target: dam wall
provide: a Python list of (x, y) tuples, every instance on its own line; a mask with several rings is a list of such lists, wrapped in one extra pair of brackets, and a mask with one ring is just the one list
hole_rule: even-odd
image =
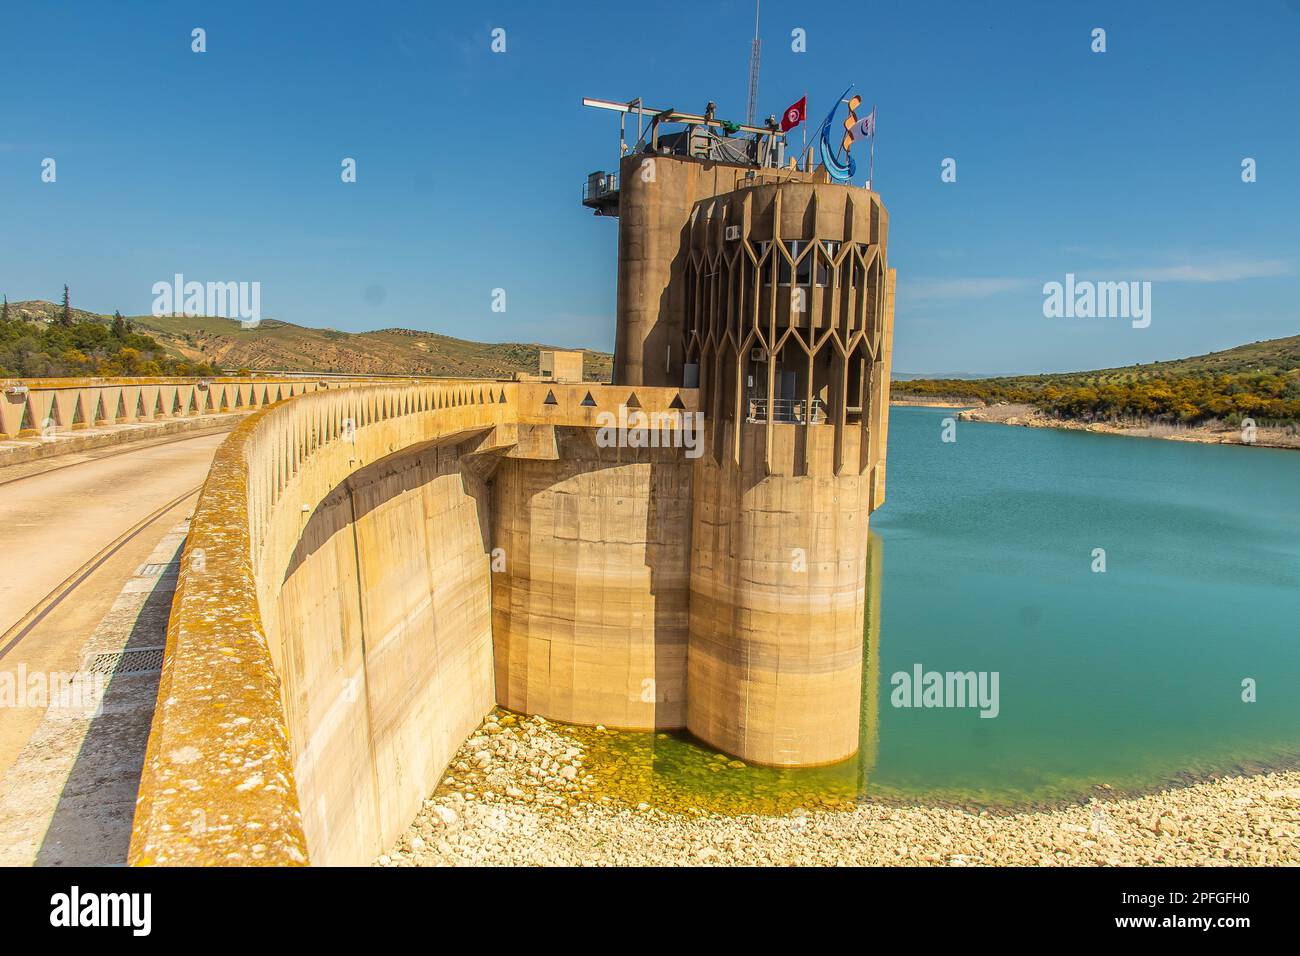
[(564, 722), (643, 731), (685, 728), (709, 745), (750, 762), (786, 767), (846, 761), (859, 747), (869, 513), (883, 501), (894, 272), (885, 260), (889, 218), (877, 193), (830, 181), (827, 172), (703, 158), (706, 143), (689, 116), (686, 139), (659, 141), (657, 113), (647, 153), (625, 156), (620, 167), (618, 320), (613, 385), (559, 384), (553, 367), (517, 382), (419, 382), (301, 395), (253, 414), (220, 449), (194, 517), (170, 623), (160, 692), (141, 788), (131, 858), (136, 863), (365, 863), (405, 828), (467, 735), (494, 704)]
[(493, 539), (503, 567), (492, 575), (497, 695), (504, 707), (565, 722), (637, 730), (676, 729), (686, 726), (686, 665), (690, 591), (690, 545), (693, 463), (679, 448), (601, 448), (592, 429), (556, 428), (558, 457), (555, 461), (505, 460), (493, 481)]
[[(466, 736), (513, 686), (533, 701), (614, 726), (683, 725), (691, 467), (668, 439), (696, 404), (690, 390), (481, 383), (364, 386), (298, 397), (251, 414), (219, 449), (192, 521), (169, 623), (163, 673), (140, 786), (130, 857), (132, 864), (365, 864), (407, 826)], [(656, 413), (667, 447), (600, 447), (599, 424), (631, 406)], [(567, 646), (559, 623), (572, 616)]]
[(332, 490), (307, 519), (285, 570), (268, 567), (268, 581), (281, 580), (279, 593), (267, 596), (278, 626), (269, 629), (289, 726), (291, 750), (302, 803), (303, 824), (313, 861), (328, 863), (374, 858), (404, 828), (437, 783), (454, 752), (494, 704), (485, 486), (465, 464), (478, 443), (453, 437), (392, 455), (357, 471)]

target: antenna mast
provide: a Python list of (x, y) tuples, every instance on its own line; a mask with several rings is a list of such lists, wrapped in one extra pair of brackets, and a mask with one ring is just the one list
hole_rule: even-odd
[(746, 125), (754, 125), (757, 105), (761, 44), (759, 37), (759, 13), (761, 0), (756, 0), (755, 34), (751, 49), (749, 76), (749, 87)]

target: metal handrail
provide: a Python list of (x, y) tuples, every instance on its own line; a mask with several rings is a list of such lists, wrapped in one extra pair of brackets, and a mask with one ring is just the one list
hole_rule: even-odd
[[(812, 413), (810, 420), (804, 415), (808, 404), (802, 399), (775, 399), (770, 401), (772, 420), (777, 423), (822, 424), (827, 421), (825, 405), (820, 399), (813, 398), (811, 406)], [(747, 422), (752, 423), (765, 423), (768, 419), (769, 400), (764, 398), (749, 399)]]
[[(608, 172), (602, 178), (594, 180), (590, 178), (583, 184), (582, 193), (582, 202), (599, 199), (617, 192), (619, 188), (618, 181), (618, 174), (614, 172)], [(596, 189), (592, 188), (594, 182)]]

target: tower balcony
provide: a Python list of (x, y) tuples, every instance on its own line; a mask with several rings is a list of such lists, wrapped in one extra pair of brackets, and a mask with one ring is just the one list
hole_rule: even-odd
[(617, 217), (619, 206), (619, 187), (617, 172), (597, 171), (589, 174), (582, 190), (582, 203), (585, 207), (593, 209), (595, 215)]
[(817, 425), (826, 424), (828, 420), (825, 403), (819, 398), (813, 398), (810, 405), (805, 399), (778, 398), (769, 400), (765, 398), (752, 398), (748, 400), (747, 422), (752, 424), (757, 423), (764, 423), (768, 420), (769, 404), (772, 420), (777, 423), (792, 424), (810, 424)]

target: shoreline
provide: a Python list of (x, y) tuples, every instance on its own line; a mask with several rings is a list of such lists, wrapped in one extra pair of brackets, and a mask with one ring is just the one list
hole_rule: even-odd
[(975, 403), (969, 402), (959, 402), (947, 400), (932, 400), (908, 397), (910, 398), (890, 399), (889, 406), (920, 407), (956, 408), (965, 409), (975, 407)]
[(1300, 770), (1275, 770), (1256, 775), (1223, 777), (1137, 796), (1103, 794), (1056, 808), (998, 812), (970, 807), (865, 801), (834, 809), (797, 807), (778, 814), (667, 811), (644, 802), (633, 806), (600, 792), (596, 775), (586, 768), (588, 750), (565, 727), (540, 718), (493, 712), (459, 750), (440, 784), (399, 839), (375, 861), (379, 866), (518, 865), (1043, 865), (1300, 865)]
[(890, 406), (954, 408), (964, 409), (958, 417), (961, 421), (1039, 428), (1078, 431), (1135, 438), (1149, 438), (1192, 443), (1292, 450), (1300, 450), (1300, 433), (1283, 428), (1259, 426), (1256, 430), (1256, 440), (1252, 442), (1241, 441), (1241, 429), (1228, 427), (1123, 424), (1112, 422), (1086, 422), (1055, 417), (1026, 404), (1000, 403), (985, 405), (970, 402), (960, 403), (943, 400), (932, 401), (905, 399), (897, 401), (891, 400)]

